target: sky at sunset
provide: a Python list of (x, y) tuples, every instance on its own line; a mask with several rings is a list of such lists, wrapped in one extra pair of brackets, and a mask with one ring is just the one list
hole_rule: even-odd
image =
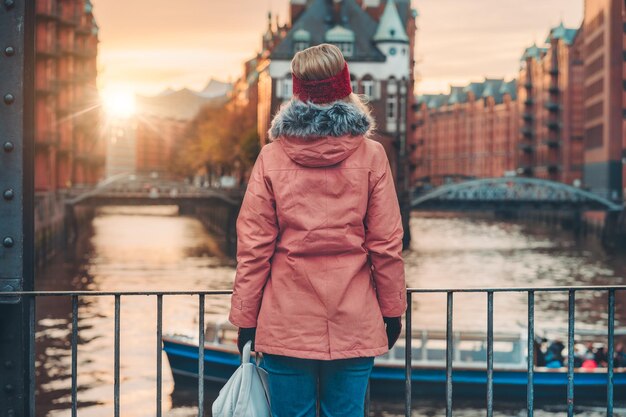
[[(179, 2), (160, 0), (93, 0), (94, 12), (100, 28), (100, 48), (99, 53), (100, 87), (106, 90), (119, 89), (146, 94), (157, 93), (169, 87), (201, 89), (209, 79), (232, 80), (240, 75), (243, 61), (260, 49), (260, 38), (267, 25), (266, 17), (268, 9), (278, 14), (282, 23), (288, 16), (288, 0), (186, 0)], [(417, 51), (418, 71), (421, 81), (418, 85), (419, 92), (445, 91), (450, 83), (460, 84), (486, 77), (515, 77), (519, 66), (519, 58), (524, 48), (534, 42), (543, 43), (550, 27), (558, 24), (562, 20), (567, 27), (578, 27), (582, 19), (583, 0), (413, 0), (413, 6), (419, 10)]]

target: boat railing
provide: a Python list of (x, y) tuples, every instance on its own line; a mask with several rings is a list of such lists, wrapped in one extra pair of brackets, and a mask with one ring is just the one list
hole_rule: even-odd
[[(440, 331), (432, 331), (420, 329), (414, 329), (410, 332), (414, 335), (411, 345), (412, 353), (412, 366), (440, 366), (446, 362), (446, 334)], [(486, 367), (488, 345), (486, 332), (454, 332), (452, 339), (453, 347), (452, 355), (455, 366), (464, 367)], [(524, 368), (526, 364), (525, 338), (520, 334), (495, 334), (493, 344), (494, 364), (508, 369), (517, 368)], [(380, 363), (396, 364), (405, 362), (406, 348), (406, 336), (403, 340), (399, 340), (393, 348), (386, 354), (380, 356), (376, 359)]]
[[(567, 294), (567, 382), (567, 417), (574, 416), (574, 358), (576, 294), (583, 292), (591, 292), (597, 295), (604, 293), (606, 297), (606, 320), (607, 350), (606, 415), (612, 417), (614, 408), (615, 303), (617, 294), (626, 294), (626, 286), (579, 286), (575, 287), (471, 288), (457, 289), (434, 288), (426, 289), (411, 288), (407, 289), (408, 308), (406, 312), (404, 338), (399, 343), (398, 352), (403, 346), (405, 379), (405, 416), (411, 416), (412, 392), (413, 353), (424, 354), (413, 349), (414, 340), (412, 324), (413, 300), (423, 295), (437, 293), (446, 295), (446, 323), (445, 338), (436, 342), (440, 344), (437, 353), (439, 360), (445, 362), (445, 401), (446, 417), (452, 417), (453, 382), (453, 366), (459, 362), (454, 360), (462, 356), (462, 349), (455, 351), (455, 345), (460, 346), (466, 340), (486, 345), (486, 356), (480, 356), (486, 366), (486, 388), (485, 409), (488, 417), (493, 417), (494, 362), (497, 362), (500, 341), (494, 333), (494, 298), (503, 293), (514, 293), (525, 294), (527, 299), (526, 343), (527, 403), (528, 416), (533, 416), (535, 404), (534, 393), (535, 293), (558, 292)], [(162, 417), (162, 374), (163, 304), (164, 298), (190, 296), (197, 297), (197, 376), (198, 416), (203, 416), (205, 409), (205, 350), (206, 334), (205, 311), (206, 297), (219, 297), (231, 295), (231, 290), (208, 290), (204, 291), (34, 291), (0, 292), (0, 299), (34, 312), (36, 300), (45, 297), (65, 297), (71, 299), (71, 331), (68, 337), (71, 351), (71, 396), (68, 407), (72, 416), (77, 416), (78, 400), (78, 387), (79, 301), (93, 297), (114, 297), (113, 370), (113, 417), (120, 417), (120, 365), (121, 353), (120, 346), (121, 300), (137, 296), (148, 296), (155, 300), (156, 318), (156, 361), (155, 365), (156, 403), (156, 417)], [(484, 295), (487, 309), (486, 319), (487, 329), (485, 335), (457, 332), (454, 328), (454, 298), (457, 293), (475, 293)], [(35, 359), (34, 352), (30, 358), (30, 380), (34, 381)], [(223, 331), (230, 331), (226, 323), (222, 323), (210, 340), (216, 340), (216, 335)], [(35, 398), (34, 383), (27, 397), (34, 410)], [(32, 344), (36, 343), (33, 324), (31, 334)], [(369, 390), (366, 405), (366, 415), (369, 415)], [(425, 344), (434, 344), (432, 333)], [(508, 342), (514, 341), (514, 337), (510, 336)], [(599, 308), (596, 300), (594, 309)], [(417, 349), (420, 342), (415, 342)]]

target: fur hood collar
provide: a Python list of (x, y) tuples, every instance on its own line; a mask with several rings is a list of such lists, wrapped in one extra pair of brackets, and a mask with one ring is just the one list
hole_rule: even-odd
[(374, 124), (371, 116), (365, 113), (354, 104), (348, 102), (338, 101), (328, 105), (320, 105), (309, 102), (303, 102), (296, 99), (292, 100), (283, 105), (273, 120), (269, 132), (269, 136), (272, 141), (284, 137), (290, 137), (306, 139), (313, 139), (324, 137), (367, 136)]

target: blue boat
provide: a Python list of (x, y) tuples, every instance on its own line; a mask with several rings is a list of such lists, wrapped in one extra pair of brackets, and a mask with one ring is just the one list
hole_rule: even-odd
[[(412, 333), (412, 393), (416, 396), (445, 396), (446, 373), (445, 360), (445, 348), (446, 336), (444, 332), (414, 329)], [(454, 397), (485, 398), (487, 387), (486, 352), (487, 348), (485, 332), (454, 332), (453, 369), (452, 376)], [(526, 400), (528, 378), (526, 356), (526, 341), (521, 333), (494, 334), (494, 367), (493, 374), (494, 396), (511, 400)], [(208, 326), (204, 351), (204, 380), (218, 388), (225, 383), (240, 364), (240, 358), (235, 343), (237, 330), (226, 321)], [(163, 347), (168, 358), (177, 390), (197, 385), (198, 371), (198, 340), (184, 335), (168, 335), (163, 338)], [(375, 395), (404, 395), (405, 377), (405, 346), (402, 338), (387, 354), (377, 357), (370, 379), (371, 393)], [(536, 399), (561, 402), (567, 399), (567, 367), (556, 368), (536, 367), (534, 369), (534, 394)], [(575, 368), (574, 385), (576, 402), (606, 400), (608, 379), (607, 368), (587, 369)], [(626, 400), (626, 368), (614, 368), (614, 397), (616, 401)]]

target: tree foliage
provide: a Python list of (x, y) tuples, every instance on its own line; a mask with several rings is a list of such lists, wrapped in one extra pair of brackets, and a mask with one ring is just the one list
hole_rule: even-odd
[(173, 163), (173, 169), (177, 174), (189, 176), (204, 170), (209, 176), (218, 175), (234, 175), (243, 181), (247, 171), (251, 168), (260, 150), (259, 138), (256, 127), (256, 118), (254, 112), (248, 107), (238, 107), (231, 102), (219, 107), (208, 106), (202, 109), (190, 123), (178, 148)]

